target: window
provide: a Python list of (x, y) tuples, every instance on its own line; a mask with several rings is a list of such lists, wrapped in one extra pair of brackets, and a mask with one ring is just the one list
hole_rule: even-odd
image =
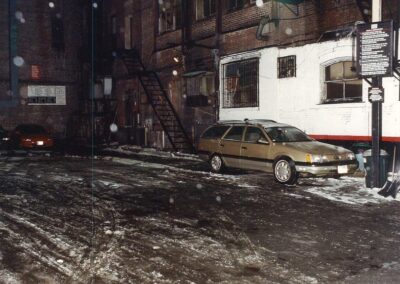
[(254, 107), (258, 107), (258, 83), (259, 63), (259, 59), (251, 59), (247, 60), (234, 62), (223, 65), (223, 76), (222, 80), (223, 90), (223, 101), (222, 107), (225, 108)]
[(130, 49), (134, 46), (133, 39), (133, 17), (130, 15), (125, 17), (124, 30), (124, 39), (125, 49)]
[(159, 32), (160, 34), (168, 31), (172, 31), (178, 29), (181, 25), (181, 0), (162, 0), (164, 1), (159, 1)]
[(216, 5), (215, 1), (217, 0), (196, 0), (196, 19), (198, 20), (202, 19), (215, 15), (216, 10), (215, 9)]
[(229, 126), (217, 126), (209, 129), (202, 135), (202, 138), (207, 139), (218, 139), (222, 137), (225, 132), (229, 129)]
[(260, 139), (264, 138), (266, 141), (265, 136), (262, 132), (260, 128), (256, 127), (248, 127), (245, 134), (245, 142), (257, 143), (256, 142)]
[(225, 136), (224, 139), (228, 140), (232, 140), (241, 141), (242, 139), (243, 134), (244, 126), (233, 126)]
[(117, 20), (116, 16), (111, 16), (110, 23), (111, 24), (110, 29), (110, 47), (113, 51), (114, 50), (117, 48)]
[(60, 13), (57, 13), (52, 16), (51, 20), (52, 34), (52, 48), (59, 51), (64, 51), (65, 47), (64, 36), (64, 28), (62, 16)]
[(244, 4), (244, 0), (228, 0), (227, 5), (228, 3), (228, 10), (234, 10), (243, 8)]
[(273, 127), (269, 128), (265, 128), (268, 135), (273, 142), (298, 142), (311, 141), (312, 139), (308, 137), (305, 133), (296, 128), (292, 127)]
[(328, 103), (353, 102), (358, 102), (362, 101), (362, 80), (357, 78), (357, 75), (352, 61), (343, 61), (325, 67), (325, 96), (324, 102)]
[(191, 107), (196, 107), (205, 106), (209, 105), (208, 100), (208, 96), (215, 94), (214, 74), (210, 72), (207, 73), (203, 71), (201, 74), (187, 78), (186, 83), (187, 105)]
[(201, 95), (208, 96), (214, 94), (215, 90), (214, 83), (214, 74), (210, 72), (205, 74), (191, 77), (190, 76), (187, 80), (187, 95), (190, 96), (197, 95)]
[(278, 78), (283, 78), (296, 77), (296, 56), (287, 56), (285, 57), (279, 57), (278, 60)]

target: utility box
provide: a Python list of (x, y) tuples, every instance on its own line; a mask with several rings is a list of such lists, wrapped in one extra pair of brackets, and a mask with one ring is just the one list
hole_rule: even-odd
[[(380, 165), (379, 184), (375, 186), (378, 187), (383, 187), (387, 179), (389, 156), (387, 152), (383, 150), (380, 150)], [(366, 186), (369, 188), (373, 187), (372, 186), (372, 173), (371, 169), (372, 161), (372, 150), (368, 150), (363, 153), (366, 172)]]

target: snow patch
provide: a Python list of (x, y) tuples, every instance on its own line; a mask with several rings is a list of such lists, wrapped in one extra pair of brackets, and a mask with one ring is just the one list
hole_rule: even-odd
[(380, 190), (379, 188), (375, 188), (371, 189), (365, 187), (365, 181), (363, 178), (345, 177), (340, 179), (314, 179), (314, 182), (320, 183), (318, 184), (320, 185), (307, 188), (304, 191), (332, 201), (339, 202), (347, 204), (356, 205), (361, 205), (369, 203), (376, 204), (387, 202), (395, 201), (399, 201), (399, 199), (386, 198), (378, 194)]

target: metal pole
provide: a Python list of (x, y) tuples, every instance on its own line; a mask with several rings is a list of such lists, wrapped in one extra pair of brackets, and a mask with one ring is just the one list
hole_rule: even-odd
[[(372, 129), (372, 162), (371, 169), (372, 187), (380, 187), (380, 178), (381, 174), (380, 163), (380, 145), (382, 133), (382, 103), (378, 101), (372, 101), (372, 119), (371, 123)], [(377, 22), (381, 21), (382, 15), (381, 11), (382, 5), (382, 0), (373, 0), (372, 5), (372, 22)], [(372, 77), (372, 87), (382, 87), (382, 77)]]
[(9, 17), (8, 21), (9, 27), (9, 76), (10, 84), (11, 98), (14, 99), (17, 97), (18, 90), (18, 71), (16, 66), (13, 61), (17, 54), (17, 28), (15, 15), (16, 11), (16, 0), (9, 0)]

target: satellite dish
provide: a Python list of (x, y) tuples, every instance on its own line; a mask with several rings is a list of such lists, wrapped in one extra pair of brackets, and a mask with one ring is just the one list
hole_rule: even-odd
[(114, 123), (113, 122), (110, 126), (110, 131), (114, 133), (118, 131), (118, 126)]

